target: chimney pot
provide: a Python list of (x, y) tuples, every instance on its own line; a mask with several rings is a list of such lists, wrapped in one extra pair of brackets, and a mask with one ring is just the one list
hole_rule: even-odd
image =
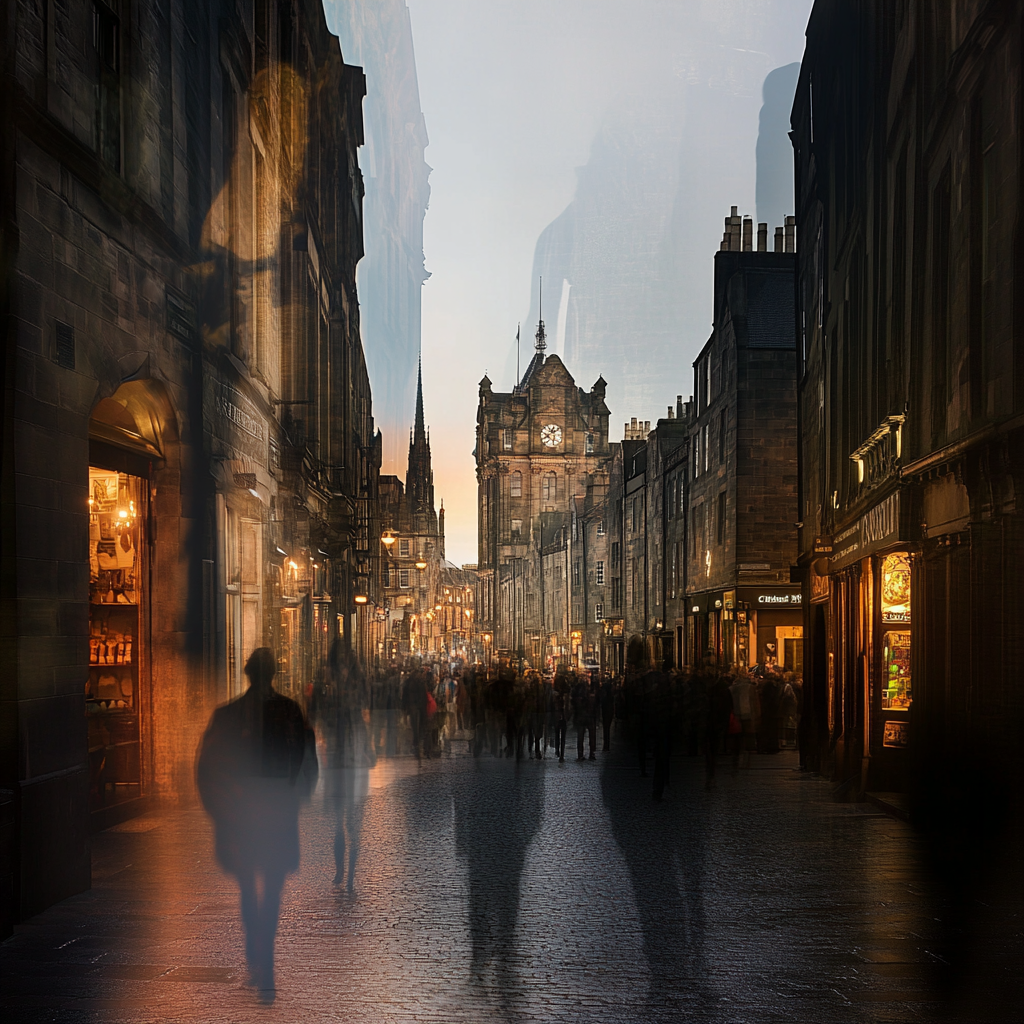
[(762, 252), (767, 251), (767, 223), (759, 223), (757, 231), (757, 251)]
[(733, 218), (737, 217), (738, 213), (738, 206), (731, 206), (731, 217)]

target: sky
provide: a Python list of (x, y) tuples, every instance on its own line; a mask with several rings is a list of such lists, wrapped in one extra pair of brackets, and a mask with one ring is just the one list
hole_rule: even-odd
[[(658, 88), (668, 75), (684, 83), (681, 94), (699, 99), (709, 88), (730, 96), (730, 121), (715, 140), (711, 163), (723, 173), (708, 175), (706, 196), (695, 196), (679, 222), (691, 248), (708, 253), (704, 308), (686, 310), (686, 322), (710, 325), (712, 263), (730, 203), (755, 213), (755, 152), (763, 79), (772, 69), (801, 59), (809, 0), (409, 0), (421, 102), (428, 131), (431, 197), (424, 228), (425, 263), (432, 276), (424, 287), (422, 340), (424, 401), (431, 441), (436, 495), (445, 502), (447, 558), (460, 564), (476, 562), (476, 483), (473, 453), (478, 382), (488, 372), (498, 390), (510, 390), (513, 380), (505, 380), (509, 351), (521, 320), (526, 359), (536, 323), (529, 323), (534, 256), (540, 234), (574, 199), (578, 169), (586, 165), (603, 121), (622, 97)], [(679, 358), (658, 402), (649, 409), (612, 410), (613, 441), (621, 437), (614, 424), (633, 415), (654, 421), (677, 393), (690, 394), (689, 363), (708, 335), (681, 325)], [(601, 368), (568, 366), (587, 389)], [(680, 101), (683, 147), (688, 115)], [(550, 330), (558, 310), (545, 314)]]

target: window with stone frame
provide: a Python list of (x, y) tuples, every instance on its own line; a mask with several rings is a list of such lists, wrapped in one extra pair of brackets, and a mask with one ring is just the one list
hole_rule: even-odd
[(513, 430), (510, 428), (504, 428), (502, 432), (502, 439), (503, 449), (507, 451), (513, 449)]
[(603, 560), (597, 560), (595, 567), (595, 583), (600, 586), (605, 584), (605, 574), (604, 570), (605, 568)]
[(399, 587), (402, 589), (409, 589), (410, 585), (410, 569), (399, 569)]
[(595, 621), (599, 623), (602, 622), (603, 618), (604, 607), (603, 603), (599, 602), (595, 606)]
[(544, 475), (542, 486), (542, 497), (545, 502), (553, 502), (557, 500), (557, 477), (554, 472), (550, 472)]
[(522, 473), (518, 471), (514, 471), (510, 477), (510, 493), (511, 497), (522, 497)]
[(511, 535), (513, 542), (517, 542), (521, 540), (522, 536), (522, 529), (523, 523), (522, 519), (511, 519)]

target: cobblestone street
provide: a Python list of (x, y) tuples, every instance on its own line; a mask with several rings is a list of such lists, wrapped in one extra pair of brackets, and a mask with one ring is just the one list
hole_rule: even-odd
[(910, 827), (869, 807), (833, 803), (824, 782), (796, 771), (794, 754), (756, 758), (750, 771), (735, 771), (725, 758), (709, 792), (697, 759), (676, 759), (666, 801), (653, 803), (648, 781), (614, 754), (589, 763), (471, 758), (456, 745), (455, 757), (438, 760), (391, 759), (373, 769), (354, 893), (333, 885), (333, 820), (321, 786), (303, 817), (303, 867), (286, 884), (277, 949), (277, 1000), (264, 1008), (246, 986), (237, 887), (213, 864), (211, 830), (201, 810), (152, 813), (94, 837), (94, 888), (22, 924), (0, 950), (6, 1021), (488, 1021), (869, 1021), (1011, 1020), (1020, 998), (1020, 896), (978, 902), (969, 943), (947, 927), (948, 895), (929, 883), (921, 847)]

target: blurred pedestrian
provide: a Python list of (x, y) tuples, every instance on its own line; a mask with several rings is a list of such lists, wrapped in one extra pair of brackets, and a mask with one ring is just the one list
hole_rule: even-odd
[(757, 694), (756, 687), (747, 672), (741, 671), (730, 687), (733, 704), (733, 712), (740, 724), (740, 733), (735, 736), (734, 766), (746, 768), (750, 767), (750, 755), (756, 744), (755, 725), (757, 702)]
[(367, 703), (368, 688), (364, 676), (350, 653), (343, 651), (340, 639), (336, 639), (328, 658), (327, 676), (332, 680), (331, 690), (337, 695), (335, 705), (324, 719), (324, 738), (327, 751), (327, 767), (324, 772), (324, 800), (335, 812), (334, 858), (335, 866), (334, 885), (345, 884), (347, 863), (347, 890), (353, 892), (365, 803), (369, 789), (369, 771), (376, 763), (376, 755), (369, 731), (370, 712)]
[(266, 1002), (274, 1000), (274, 949), (282, 888), (286, 875), (299, 868), (298, 812), (300, 803), (308, 797), (317, 779), (316, 741), (299, 705), (272, 688), (277, 663), (271, 649), (264, 647), (253, 651), (244, 668), (250, 684), (245, 694), (215, 711), (202, 741), (197, 768), (197, 784), (202, 803), (214, 822), (216, 858), (223, 868), (236, 877), (240, 889), (242, 917), (246, 935), (246, 955), (252, 983)]

